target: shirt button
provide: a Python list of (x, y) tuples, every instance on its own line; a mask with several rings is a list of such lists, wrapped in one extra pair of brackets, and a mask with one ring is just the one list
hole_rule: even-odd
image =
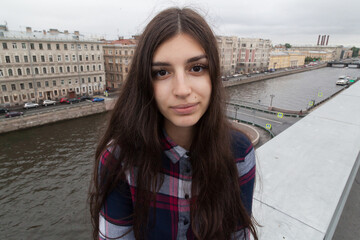
[(189, 194), (185, 194), (185, 199), (189, 199)]
[(186, 218), (183, 223), (185, 224), (183, 225), (187, 225), (189, 222)]

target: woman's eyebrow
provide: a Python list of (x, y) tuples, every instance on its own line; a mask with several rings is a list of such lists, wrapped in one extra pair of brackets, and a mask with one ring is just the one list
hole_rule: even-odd
[(189, 63), (197, 61), (204, 58), (206, 58), (208, 57), (204, 54), (197, 56), (191, 58), (186, 61), (186, 63)]
[[(186, 61), (187, 64), (193, 62), (197, 61), (204, 58), (206, 58), (208, 57), (204, 54), (190, 58)], [(153, 62), (151, 65), (152, 67), (157, 66), (171, 66), (171, 64), (167, 62)]]

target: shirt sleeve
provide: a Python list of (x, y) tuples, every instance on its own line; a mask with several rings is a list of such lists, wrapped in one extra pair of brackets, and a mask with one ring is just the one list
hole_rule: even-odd
[[(131, 194), (129, 185), (125, 179), (120, 181), (117, 185), (107, 197), (103, 206), (100, 212), (99, 219), (99, 240), (112, 239), (135, 239), (134, 234), (132, 228), (132, 222), (133, 206)], [(99, 162), (99, 173), (102, 169), (106, 170), (111, 167), (111, 163), (110, 159), (112, 159), (118, 155), (116, 149), (112, 148), (108, 148), (102, 155)], [(127, 234), (124, 236), (122, 235)]]

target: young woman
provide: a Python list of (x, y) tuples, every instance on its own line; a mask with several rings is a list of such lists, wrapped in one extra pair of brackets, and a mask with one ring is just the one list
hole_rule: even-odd
[(219, 57), (216, 38), (208, 25), (200, 15), (189, 9), (170, 8), (161, 12), (148, 24), (140, 38), (131, 65), (129, 73), (113, 112), (108, 128), (97, 149), (90, 199), (94, 239), (249, 239), (251, 233), (257, 239), (255, 224), (251, 217), (252, 202), (255, 172), (255, 157), (253, 147), (245, 135), (232, 129), (224, 113), (223, 88), (221, 82)]

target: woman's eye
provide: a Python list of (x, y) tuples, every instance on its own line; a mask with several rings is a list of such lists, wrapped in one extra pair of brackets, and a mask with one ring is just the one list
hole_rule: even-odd
[(161, 77), (166, 75), (169, 73), (165, 70), (159, 70), (161, 71), (157, 71), (156, 76), (157, 76)]
[(190, 71), (193, 72), (198, 72), (196, 73), (202, 72), (205, 68), (206, 70), (206, 66), (198, 65), (196, 65), (192, 67)]

